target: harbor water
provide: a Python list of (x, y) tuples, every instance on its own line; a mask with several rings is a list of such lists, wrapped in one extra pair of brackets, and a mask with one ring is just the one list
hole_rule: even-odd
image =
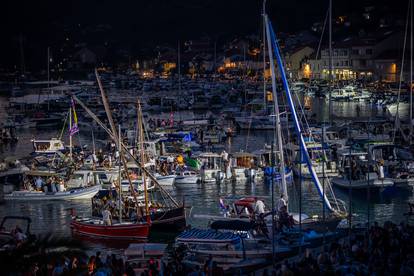
[[(184, 188), (171, 187), (171, 194), (179, 200), (184, 199), (187, 206), (188, 224), (206, 228), (208, 220), (193, 218), (193, 214), (214, 215), (219, 215), (219, 198), (231, 198), (247, 196), (255, 196), (262, 197), (267, 205), (271, 203), (271, 183), (260, 182), (242, 183), (199, 184), (189, 185)], [(61, 236), (70, 236), (70, 220), (72, 208), (78, 215), (89, 215), (91, 211), (91, 200), (75, 200), (73, 201), (26, 202), (7, 202), (0, 207), (0, 218), (9, 215), (20, 215), (32, 217), (32, 232), (36, 234), (51, 234)], [(379, 196), (371, 195), (368, 202), (366, 191), (350, 194), (346, 191), (334, 189), (336, 196), (345, 202), (349, 211), (349, 203), (352, 203), (353, 222), (365, 222), (369, 213), (371, 222), (376, 221), (383, 222), (387, 220), (398, 222), (405, 219), (403, 214), (408, 211), (407, 203), (414, 200), (412, 192), (390, 191)], [(302, 209), (305, 214), (322, 216), (323, 212), (322, 202), (314, 185), (310, 181), (295, 179), (294, 183), (289, 183), (289, 205), (290, 211), (298, 211), (300, 194), (302, 198)], [(19, 158), (29, 155), (32, 150), (30, 140), (36, 137), (37, 139), (57, 137), (62, 133), (62, 129), (49, 129), (45, 130), (27, 129), (22, 129), (17, 132), (19, 139), (17, 144), (11, 147), (7, 146), (0, 148), (0, 158), (12, 156)], [(270, 144), (273, 140), (273, 131), (245, 131), (239, 133), (226, 142), (226, 150), (231, 152), (240, 150), (253, 151), (263, 147), (265, 143)], [(383, 110), (365, 103), (335, 102), (332, 107), (336, 119), (340, 117), (347, 119), (358, 117), (373, 117), (383, 115)], [(309, 111), (315, 113), (318, 120), (327, 119), (328, 105), (324, 99), (318, 99), (311, 103)], [(91, 144), (90, 134), (84, 132), (75, 140), (75, 144)], [(176, 112), (173, 116), (185, 118), (209, 116), (203, 113), (195, 114), (187, 111), (180, 113)], [(4, 120), (6, 116), (5, 108), (8, 104), (8, 98), (0, 98), (0, 119)], [(150, 117), (159, 118), (168, 118), (170, 113), (149, 114)], [(98, 243), (91, 243), (92, 247), (100, 248), (108, 246)], [(64, 129), (62, 139), (68, 141), (68, 132)], [(275, 183), (275, 198), (279, 198), (278, 187)], [(318, 112), (323, 109), (324, 113)]]

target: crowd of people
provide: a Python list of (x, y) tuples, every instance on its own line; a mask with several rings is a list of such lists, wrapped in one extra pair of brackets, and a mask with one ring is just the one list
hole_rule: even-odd
[(336, 241), (325, 247), (319, 253), (314, 255), (311, 250), (305, 250), (303, 256), (291, 262), (287, 261), (277, 264), (274, 270), (264, 270), (262, 275), (281, 275), (285, 276), (292, 275), (414, 275), (414, 239), (412, 238), (414, 233), (414, 227), (405, 223), (395, 224), (387, 221), (381, 228), (377, 222), (367, 231), (359, 233), (354, 233), (349, 237), (345, 237), (342, 242)]
[[(325, 245), (319, 250), (306, 249), (291, 260), (285, 260), (261, 271), (261, 275), (274, 275), (278, 276), (303, 275), (414, 275), (414, 227), (405, 223), (396, 224), (386, 221), (382, 227), (376, 222), (369, 229), (358, 232), (354, 232), (350, 235)], [(98, 276), (121, 275), (131, 276), (136, 274), (130, 263), (124, 261), (123, 257), (110, 253), (103, 255), (99, 251), (91, 256), (79, 254), (58, 255), (51, 258), (41, 258), (26, 265), (24, 275), (94, 275)], [(144, 272), (139, 275), (186, 275), (191, 276), (206, 275), (224, 275), (223, 269), (211, 258), (206, 260), (204, 265), (189, 267), (184, 266), (182, 262), (184, 253), (174, 249), (168, 259), (163, 260), (162, 269), (149, 260)], [(17, 230), (16, 239), (21, 240), (19, 235), (21, 231)]]

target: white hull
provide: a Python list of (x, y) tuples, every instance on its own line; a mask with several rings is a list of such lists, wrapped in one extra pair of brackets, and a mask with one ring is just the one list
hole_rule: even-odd
[[(222, 174), (221, 170), (201, 170), (201, 181), (205, 183), (209, 183), (216, 182), (218, 177), (217, 176), (218, 174)], [(221, 181), (221, 176), (220, 179)]]
[(397, 115), (397, 109), (398, 111), (398, 117), (402, 119), (407, 119), (409, 115), (409, 103), (403, 102), (398, 103), (389, 104), (388, 103), (387, 108), (391, 116), (394, 117)]
[(15, 191), (9, 194), (5, 194), (4, 197), (5, 200), (16, 200), (18, 201), (23, 200), (27, 201), (36, 200), (64, 200), (85, 199), (89, 199), (93, 197), (100, 189), (102, 185), (96, 185), (90, 187), (75, 189), (63, 192), (48, 193), (35, 191)]
[(172, 186), (174, 184), (176, 176), (174, 175), (169, 175), (167, 176), (156, 176), (156, 178), (159, 184), (163, 186)]
[(256, 176), (256, 170), (252, 169), (244, 168), (233, 168), (232, 171), (232, 179), (237, 181), (238, 180), (246, 180), (251, 179), (249, 180), (254, 180)]
[(176, 185), (196, 184), (198, 182), (199, 178), (196, 176), (187, 176), (181, 177), (183, 176), (177, 176), (175, 180), (175, 185), (178, 186)]

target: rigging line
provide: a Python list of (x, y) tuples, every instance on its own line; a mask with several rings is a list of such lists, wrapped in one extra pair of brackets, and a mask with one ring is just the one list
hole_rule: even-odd
[[(156, 179), (145, 167), (141, 167), (140, 163), (129, 151), (127, 146), (121, 141), (122, 146), (127, 155), (144, 171), (145, 171), (150, 178), (162, 192), (164, 192), (167, 196), (174, 204), (174, 205), (178, 207), (179, 205), (177, 201), (160, 185)], [(105, 132), (109, 135), (112, 140), (116, 139), (111, 130), (107, 127), (105, 125), (84, 103), (74, 95), (72, 95), (73, 99), (77, 101), (81, 107), (85, 110), (92, 119), (96, 121), (98, 125), (102, 127)]]
[(245, 150), (246, 151), (248, 150), (248, 146), (250, 135), (250, 130), (253, 118), (252, 117), (253, 110), (253, 106), (251, 106), (250, 114), (250, 118), (249, 122), (248, 131), (246, 139), (246, 143)]
[[(406, 22), (404, 39), (402, 56), (401, 67), (400, 71), (399, 82), (397, 98), (397, 108), (395, 118), (394, 126), (395, 126), (400, 123), (399, 116), (399, 107), (400, 99), (401, 89), (403, 74), (404, 65), (406, 48), (409, 20), (410, 9), (411, 5), (411, 1), (412, 0), (408, 1), (408, 6), (406, 18)], [(393, 141), (394, 143), (397, 129), (397, 127), (394, 127), (393, 136), (393, 138), (392, 143)], [(402, 132), (399, 125), (398, 125), (398, 129)]]
[(63, 126), (59, 136), (59, 140), (61, 140), (63, 136), (66, 125), (67, 120), (69, 115), (69, 110), (66, 114)]
[[(301, 132), (300, 124), (299, 124), (292, 96), (290, 92), (288, 81), (286, 77), (286, 73), (283, 66), (283, 61), (279, 49), (280, 47), (277, 40), (276, 35), (271, 24), (266, 16), (267, 27), (269, 30), (271, 37), (271, 41), (273, 46), (273, 50), (275, 53), (276, 58), (282, 78), (283, 85), (285, 89), (286, 95), (289, 101), (289, 105), (295, 122), (295, 127), (296, 131), (300, 137), (300, 143), (301, 149), (305, 155), (305, 159), (306, 161), (313, 180), (316, 187), (320, 196), (322, 196), (321, 185), (318, 177), (310, 159), (304, 139)], [(335, 213), (338, 213), (338, 210), (333, 209), (330, 203), (326, 196), (323, 196), (326, 205), (329, 210)]]
[[(324, 23), (318, 45), (317, 50), (315, 57), (315, 60), (318, 60), (318, 56), (319, 56), (322, 43), (325, 32), (326, 27), (329, 15), (329, 9), (328, 7), (327, 12), (325, 18)], [(309, 84), (311, 84), (312, 80), (312, 75), (311, 73), (309, 80)]]

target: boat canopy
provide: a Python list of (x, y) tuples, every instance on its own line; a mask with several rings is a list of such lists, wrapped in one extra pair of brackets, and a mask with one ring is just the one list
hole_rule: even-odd
[(200, 229), (195, 228), (182, 232), (176, 239), (176, 243), (213, 243), (211, 244), (218, 243), (230, 243), (234, 244), (240, 242), (240, 236), (231, 232), (220, 232), (215, 230), (207, 229)]
[(210, 226), (212, 229), (217, 230), (223, 230), (242, 231), (248, 231), (254, 228), (254, 223), (249, 221), (235, 220), (217, 220), (219, 221), (214, 221)]

